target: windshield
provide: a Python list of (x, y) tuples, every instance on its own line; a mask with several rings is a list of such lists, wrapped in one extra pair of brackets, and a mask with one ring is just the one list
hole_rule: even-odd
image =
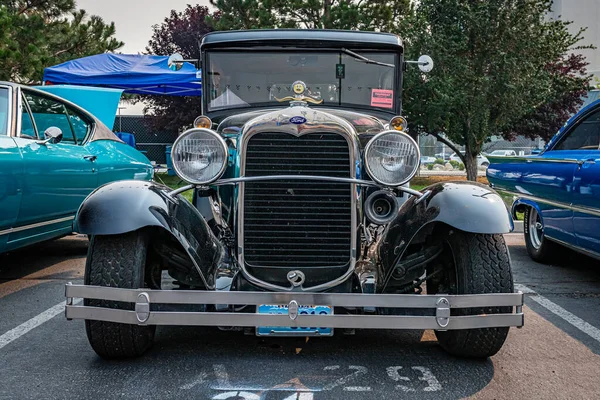
[(7, 88), (0, 88), (0, 135), (8, 135), (8, 107), (9, 101), (8, 94), (9, 92)]
[[(292, 82), (303, 81), (308, 89), (305, 95), (322, 102), (323, 106), (347, 106), (375, 108), (392, 111), (399, 95), (396, 91), (396, 68), (383, 65), (369, 64), (341, 51), (318, 52), (296, 51), (280, 51), (224, 52), (215, 51), (207, 53), (206, 66), (207, 83), (205, 86), (209, 111), (231, 108), (237, 108), (257, 106), (271, 106), (283, 103), (289, 103), (289, 99), (283, 102), (277, 101), (293, 95)], [(361, 56), (380, 63), (397, 65), (397, 54), (390, 52), (357, 52)]]

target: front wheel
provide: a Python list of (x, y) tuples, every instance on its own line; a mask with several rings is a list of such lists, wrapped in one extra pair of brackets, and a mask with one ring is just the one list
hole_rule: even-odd
[[(148, 236), (143, 230), (117, 235), (93, 236), (90, 242), (85, 270), (84, 281), (86, 285), (102, 286), (134, 289), (155, 286), (150, 282), (157, 282), (146, 278), (146, 270), (149, 265), (148, 252)], [(86, 320), (85, 324), (88, 340), (94, 350), (99, 356), (108, 359), (137, 357), (141, 355), (152, 346), (156, 326), (143, 326), (91, 320)], [(84, 304), (89, 306), (133, 310), (133, 304), (113, 301), (85, 299)]]
[[(427, 281), (427, 294), (443, 293), (456, 294), (513, 293), (514, 289), (508, 250), (502, 235), (474, 234), (456, 230), (452, 230), (448, 234), (442, 256), (442, 273), (435, 278)], [(441, 347), (451, 354), (458, 356), (476, 358), (484, 358), (492, 356), (498, 352), (504, 343), (509, 331), (508, 327), (440, 331), (435, 332)], [(464, 315), (511, 313), (511, 307), (489, 307), (481, 309), (453, 309), (451, 315), (455, 316)]]

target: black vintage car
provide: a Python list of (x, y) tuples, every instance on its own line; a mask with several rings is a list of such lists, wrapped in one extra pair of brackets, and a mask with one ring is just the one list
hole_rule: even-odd
[[(85, 271), (85, 285), (66, 285), (68, 319), (84, 319), (89, 340), (98, 355), (108, 358), (139, 356), (151, 346), (157, 325), (210, 325), (265, 336), (331, 336), (334, 329), (435, 329), (440, 345), (455, 356), (490, 357), (502, 347), (510, 326), (523, 326), (522, 294), (514, 293), (509, 256), (502, 234), (511, 231), (513, 223), (500, 197), (487, 186), (463, 182), (435, 184), (419, 192), (406, 185), (418, 170), (420, 156), (417, 144), (406, 132), (406, 121), (401, 115), (402, 74), (407, 64), (418, 64), (423, 74), (432, 68), (432, 60), (425, 55), (417, 61), (404, 61), (402, 41), (394, 34), (363, 32), (304, 30), (259, 30), (210, 33), (200, 43), (203, 90), (203, 115), (173, 144), (172, 157), (177, 174), (190, 185), (175, 191), (157, 183), (126, 181), (108, 184), (93, 192), (81, 206), (76, 221), (78, 231), (92, 236)], [(185, 190), (194, 190), (192, 204), (179, 194)], [(175, 55), (171, 60), (174, 69), (184, 61)]]

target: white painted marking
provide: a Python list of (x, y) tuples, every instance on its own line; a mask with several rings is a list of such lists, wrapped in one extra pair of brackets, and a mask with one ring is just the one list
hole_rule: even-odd
[(233, 392), (228, 392), (222, 393), (217, 395), (212, 398), (214, 400), (219, 400), (234, 399), (239, 400), (240, 398), (244, 400), (260, 400), (260, 396), (256, 394), (248, 392), (242, 391), (237, 391)]
[(187, 390), (191, 389), (200, 384), (204, 383), (206, 378), (207, 378), (207, 374), (205, 372), (201, 372), (197, 379), (194, 381), (188, 384), (182, 385), (180, 388), (180, 389)]
[(538, 294), (534, 290), (526, 286), (521, 284), (515, 283), (514, 286), (515, 290), (520, 291), (525, 294)]
[(307, 392), (304, 392), (300, 393), (294, 393), (290, 395), (284, 399), (282, 400), (311, 400), (315, 399), (313, 393)]
[(336, 387), (344, 385), (358, 377), (358, 375), (366, 375), (367, 371), (367, 368), (363, 366), (358, 366), (350, 365), (348, 369), (356, 370), (352, 374), (342, 377), (331, 383), (323, 387), (323, 391), (331, 390)]
[(428, 386), (422, 390), (428, 392), (440, 391), (442, 388), (442, 386), (437, 379), (433, 374), (430, 369), (425, 367), (419, 366), (415, 366), (411, 368), (414, 370), (420, 371), (423, 376), (418, 378), (419, 380), (427, 382)]
[[(0, 349), (29, 332), (30, 331), (48, 321), (64, 311), (65, 309), (65, 303), (64, 301), (50, 308), (0, 336)], [(79, 303), (81, 299), (73, 303), (75, 304)]]
[(224, 365), (222, 364), (214, 364), (213, 366), (213, 370), (215, 375), (217, 379), (217, 385), (222, 388), (224, 387), (228, 387), (230, 386), (229, 381), (229, 376)]
[(524, 293), (530, 294), (529, 299), (539, 304), (551, 312), (564, 320), (573, 326), (597, 341), (600, 342), (600, 330), (587, 322), (568, 311), (545, 297), (540, 295), (532, 289), (524, 285), (519, 284), (515, 284), (515, 289), (519, 290)]
[(371, 387), (358, 386), (350, 386), (342, 388), (344, 391), (361, 392), (373, 391)]
[[(387, 373), (389, 377), (393, 380), (397, 382), (402, 381), (410, 381), (410, 378), (405, 376), (400, 376), (399, 371), (404, 367), (400, 366), (393, 366), (386, 368)], [(415, 389), (404, 385), (398, 384), (395, 388), (399, 390), (401, 390), (405, 392), (415, 392)]]
[(329, 370), (336, 370), (340, 368), (340, 366), (338, 365), (331, 365), (333, 366), (328, 366), (324, 367), (324, 370), (328, 371)]

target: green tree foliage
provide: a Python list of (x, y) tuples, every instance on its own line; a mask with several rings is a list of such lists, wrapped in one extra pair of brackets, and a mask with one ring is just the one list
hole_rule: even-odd
[(340, 29), (348, 29), (393, 31), (402, 17), (409, 8), (410, 0), (304, 0), (210, 0), (211, 4), (219, 9), (222, 13), (222, 17), (215, 27), (220, 30), (268, 28)]
[(114, 38), (115, 28), (113, 23), (107, 24), (98, 16), (88, 16), (84, 10), (77, 10), (73, 0), (0, 0), (0, 80), (14, 81), (26, 83), (36, 83), (41, 81), (43, 74), (43, 68), (76, 58), (116, 50), (124, 44)]
[[(502, 1), (456, 0), (420, 0), (408, 24), (408, 58), (415, 58), (421, 53), (430, 54), (435, 61), (435, 69), (426, 76), (410, 70), (405, 76), (406, 86), (404, 101), (412, 127), (435, 136), (459, 154), (456, 144), (465, 146), (465, 154), (461, 157), (466, 167), (468, 180), (476, 180), (477, 157), (489, 136), (498, 134), (510, 137), (535, 117), (541, 106), (560, 99), (567, 93), (587, 87), (587, 78), (582, 78), (575, 72), (583, 70), (581, 64), (569, 69), (557, 67), (568, 58), (567, 54), (582, 38), (581, 32), (574, 34), (568, 33), (569, 22), (550, 19), (551, 0), (506, 0)], [(569, 100), (577, 102), (577, 96), (571, 96)]]

